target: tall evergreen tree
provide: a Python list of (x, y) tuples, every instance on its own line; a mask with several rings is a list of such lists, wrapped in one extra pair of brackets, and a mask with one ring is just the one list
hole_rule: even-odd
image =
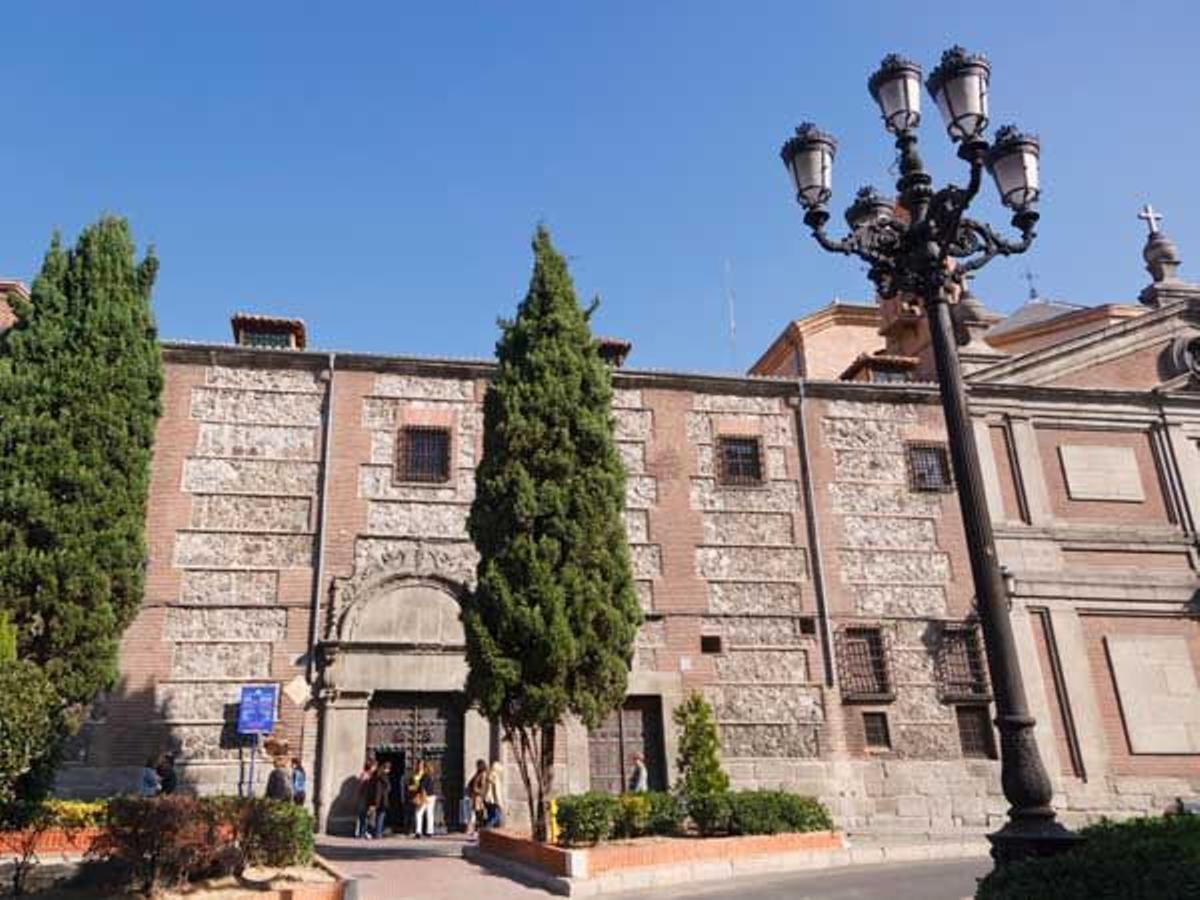
[(529, 289), (514, 320), (503, 323), (497, 347), (498, 370), (485, 398), (483, 456), (476, 474), (477, 492), (467, 526), (480, 555), (476, 589), (463, 608), (469, 667), (467, 693), (485, 714), (499, 720), (513, 747), (526, 789), (534, 837), (545, 838), (545, 800), (551, 795), (555, 725), (572, 712), (593, 728), (623, 701), (636, 630), (641, 621), (622, 518), (625, 474), (613, 437), (611, 371), (601, 359), (562, 256), (554, 250), (548, 231), (539, 227), (533, 241), (534, 267)]
[(163, 381), (161, 358), (149, 301), (158, 262), (151, 253), (137, 263), (131, 233), (124, 219), (106, 217), (84, 230), (73, 249), (65, 250), (56, 234), (32, 287), (30, 302), (9, 296), (19, 321), (0, 336), (0, 567), (0, 606), (16, 625), (19, 656), (43, 668), (64, 704), (85, 705), (114, 680), (118, 640), (142, 601), (146, 555), (144, 532), (152, 446)]

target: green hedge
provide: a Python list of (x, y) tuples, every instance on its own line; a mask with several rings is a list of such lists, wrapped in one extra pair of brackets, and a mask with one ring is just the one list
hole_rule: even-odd
[(618, 797), (596, 792), (564, 797), (557, 800), (557, 821), (560, 831), (560, 842), (565, 845), (594, 844), (612, 837), (627, 838), (648, 835), (675, 835), (681, 832), (685, 817), (690, 818), (697, 832), (705, 836), (723, 834), (750, 835), (833, 830), (832, 819), (827, 809), (815, 799), (779, 791), (743, 791), (704, 794), (683, 799), (668, 793), (625, 794)]
[(1083, 829), (1080, 833), (1085, 840), (1079, 847), (1058, 856), (1015, 863), (993, 872), (981, 881), (976, 894), (977, 900), (1015, 900), (1033, 897), (1052, 897), (1056, 900), (1097, 900), (1101, 898), (1121, 898), (1125, 900), (1191, 900), (1200, 897), (1200, 816), (1174, 816), (1165, 818), (1142, 818), (1119, 823), (1105, 822)]

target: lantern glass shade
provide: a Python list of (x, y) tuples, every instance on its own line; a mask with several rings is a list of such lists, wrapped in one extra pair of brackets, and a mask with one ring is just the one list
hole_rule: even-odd
[(1040, 195), (1039, 175), (1040, 145), (1036, 138), (1022, 134), (1009, 126), (998, 133), (996, 142), (988, 158), (988, 167), (994, 179), (1003, 205), (1017, 211), (1024, 210), (1037, 201)]
[(988, 125), (988, 92), (990, 66), (983, 57), (968, 54), (960, 48), (953, 48), (943, 55), (942, 61), (930, 76), (927, 85), (943, 118), (949, 135), (953, 141), (971, 141), (980, 137)]
[(796, 135), (785, 143), (781, 155), (791, 177), (798, 202), (807, 209), (819, 207), (829, 200), (832, 192), (832, 166), (837, 144), (832, 137), (819, 131), (813, 126), (806, 124), (797, 128)]
[(883, 60), (879, 69), (867, 82), (872, 96), (879, 105), (886, 129), (894, 133), (902, 133), (916, 129), (920, 121), (920, 102), (921, 70), (916, 64), (895, 55), (890, 55)]

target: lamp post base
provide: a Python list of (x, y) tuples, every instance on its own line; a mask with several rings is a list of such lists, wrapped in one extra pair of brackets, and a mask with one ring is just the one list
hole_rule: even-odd
[(999, 830), (986, 836), (992, 845), (991, 854), (997, 868), (1020, 860), (1053, 856), (1078, 846), (1084, 839), (1066, 828), (1055, 819), (1053, 811), (1048, 810), (1046, 815), (1031, 814), (1012, 819)]

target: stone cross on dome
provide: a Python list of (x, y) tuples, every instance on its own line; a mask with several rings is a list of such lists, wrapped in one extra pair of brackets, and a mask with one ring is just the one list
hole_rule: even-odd
[(1161, 214), (1157, 213), (1149, 203), (1146, 203), (1138, 214), (1138, 218), (1141, 219), (1147, 223), (1150, 236), (1159, 233), (1158, 223), (1163, 217)]

